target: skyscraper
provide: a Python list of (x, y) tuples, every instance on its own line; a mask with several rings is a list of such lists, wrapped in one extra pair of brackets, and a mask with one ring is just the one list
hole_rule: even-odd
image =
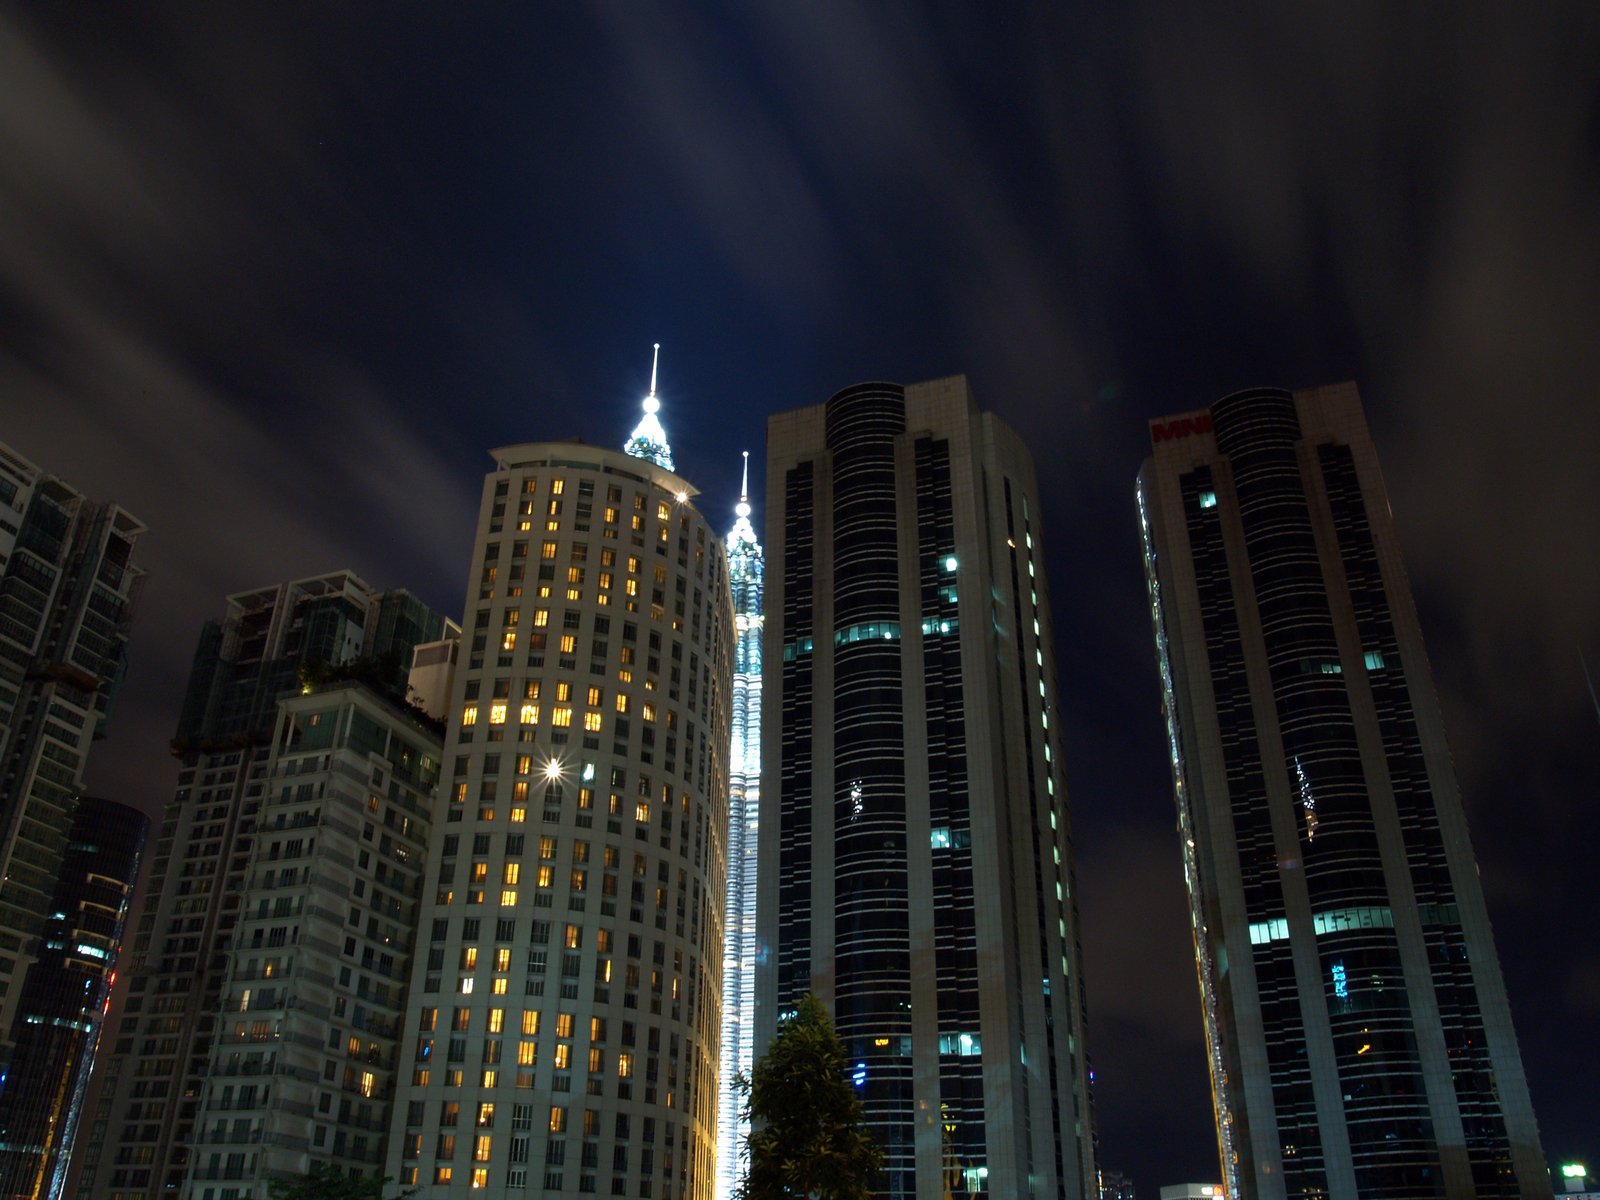
[(21, 986), (51, 904), (92, 741), (101, 734), (124, 671), (129, 630), (143, 572), (131, 562), (132, 548), (145, 527), (126, 511), (113, 503), (98, 503), (0, 444), (0, 1076), (5, 1072)]
[(757, 836), (759, 826), (764, 557), (751, 523), (747, 454), (735, 524), (725, 538), (736, 625), (733, 681), (727, 841), (727, 877), (722, 996), (723, 1004), (718, 1148), (718, 1200), (731, 1200), (742, 1177), (741, 1153), (750, 1125), (741, 1116), (742, 1101), (733, 1084), (741, 1072), (748, 1074), (753, 1066), (757, 895)]
[(1206, 409), (1151, 422), (1152, 454), (1140, 475), (1138, 496), (1225, 1181), (1230, 1197), (1549, 1197), (1548, 1180), (1431, 675), (1376, 455), (1353, 384), (1296, 392), (1261, 389), (1232, 394)]
[(758, 1053), (802, 995), (812, 990), (831, 1008), (873, 1131), (887, 1153), (881, 1195), (931, 1200), (980, 1194), (1076, 1198), (1094, 1196), (1093, 1134), (1084, 1046), (1085, 1013), (1040, 505), (1031, 457), (1014, 432), (974, 405), (964, 376), (917, 384), (865, 383), (838, 392), (826, 404), (774, 416), (769, 424), (766, 660), (757, 1001)]
[(465, 607), (468, 640), (455, 678), (445, 745), (444, 804), (433, 828), (427, 897), (406, 1025), (412, 1036), (387, 1169), (421, 1197), (618, 1195), (710, 1200), (713, 1183), (733, 617), (724, 547), (691, 501), (695, 489), (669, 470), (652, 391), (646, 414), (655, 429), (645, 458), (568, 441), (498, 448), (484, 486)]
[(406, 703), (405, 676), (333, 671), (280, 702), (262, 802), (233, 936), (226, 947), (221, 1012), (200, 1094), (184, 1196), (194, 1200), (266, 1200), (269, 1185), (326, 1165), (368, 1178), (381, 1178), (407, 1031), (403, 1024), (440, 763), (442, 724)]
[(12, 1037), (16, 1049), (0, 1091), (0, 1196), (52, 1200), (62, 1195), (113, 981), (128, 905), (134, 890), (150, 821), (143, 813), (122, 804), (87, 796), (79, 800), (39, 952), (24, 982)]
[[(216, 1050), (222, 995), (253, 849), (272, 782), (269, 771), (279, 700), (302, 690), (302, 674), (362, 658), (374, 669), (399, 669), (417, 643), (438, 639), (446, 622), (406, 591), (378, 592), (347, 570), (232, 595), (223, 621), (207, 621), (199, 640), (172, 749), (179, 760), (177, 787), (164, 811), (149, 888), (134, 934), (128, 989), (90, 1136), (85, 1141), (79, 1195), (85, 1200), (149, 1200), (180, 1194), (188, 1169), (202, 1087)], [(286, 945), (299, 943), (302, 921), (278, 922)], [(276, 1056), (259, 1060), (264, 1075)]]

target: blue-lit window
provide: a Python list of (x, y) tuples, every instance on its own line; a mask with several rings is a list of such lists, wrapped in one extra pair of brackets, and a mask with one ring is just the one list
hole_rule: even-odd
[(1364, 655), (1364, 661), (1365, 667), (1369, 670), (1376, 670), (1384, 668), (1386, 664), (1382, 653), (1378, 651), (1367, 651)]
[(1217, 503), (1216, 491), (1207, 489), (1209, 490), (1202, 490), (1199, 494), (1199, 504), (1202, 509), (1210, 509), (1216, 507)]
[(948, 848), (951, 844), (951, 837), (950, 830), (946, 827), (936, 827), (931, 830), (930, 842), (932, 848)]

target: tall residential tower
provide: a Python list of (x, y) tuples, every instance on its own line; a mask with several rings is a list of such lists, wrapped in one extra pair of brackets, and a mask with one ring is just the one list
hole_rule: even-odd
[(842, 390), (823, 405), (774, 416), (769, 423), (767, 663), (759, 858), (758, 1053), (808, 990), (831, 1008), (873, 1131), (887, 1153), (880, 1195), (930, 1200), (977, 1195), (1077, 1198), (1094, 1196), (1093, 1132), (1084, 1043), (1085, 1014), (1040, 501), (1031, 456), (1011, 429), (975, 407), (964, 376), (911, 385), (868, 383)]
[(124, 671), (130, 624), (143, 573), (130, 559), (143, 525), (119, 505), (91, 501), (80, 490), (46, 473), (0, 443), (0, 1078), (4, 1077), (22, 983), (51, 906), (92, 742), (101, 735)]
[(444, 750), (443, 803), (433, 825), (427, 894), (405, 1028), (411, 1033), (387, 1170), (424, 1200), (480, 1195), (544, 1197), (615, 1196), (710, 1200), (713, 1187), (733, 617), (722, 541), (693, 504), (694, 488), (671, 471), (651, 392), (642, 457), (568, 441), (497, 448), (484, 486), (466, 598), (466, 641), (455, 677)]
[[(84, 1200), (156, 1200), (181, 1194), (199, 1136), (197, 1119), (204, 1082), (213, 1069), (235, 1061), (221, 1047), (233, 1027), (220, 1012), (232, 951), (236, 949), (252, 853), (265, 825), (321, 806), (285, 804), (270, 771), (279, 700), (300, 692), (311, 676), (351, 659), (398, 669), (416, 644), (439, 638), (445, 620), (406, 591), (378, 592), (347, 570), (232, 595), (223, 621), (208, 621), (201, 632), (172, 749), (179, 761), (176, 791), (166, 805), (154, 853), (150, 885), (134, 930), (128, 989), (84, 1157), (78, 1193)], [(274, 922), (266, 934), (292, 956), (312, 926), (293, 912)], [(256, 1149), (247, 1124), (221, 1168), (242, 1181)], [(269, 1035), (256, 1058), (239, 1057), (237, 1069), (270, 1077), (278, 1068), (277, 1046)], [(351, 988), (388, 986), (387, 977), (356, 959)], [(362, 917), (384, 917), (378, 895), (350, 901)], [(341, 1077), (336, 1066), (329, 1077), (329, 1091), (337, 1091)]]
[(1292, 392), (1264, 388), (1230, 395), (1206, 409), (1151, 422), (1152, 453), (1140, 476), (1138, 496), (1225, 1181), (1235, 1198), (1533, 1198), (1551, 1193), (1440, 712), (1379, 466), (1354, 385)]
[(727, 841), (727, 869), (718, 1158), (718, 1200), (732, 1200), (743, 1174), (741, 1155), (750, 1123), (741, 1117), (742, 1101), (734, 1085), (738, 1075), (750, 1073), (753, 1063), (756, 952), (757, 852), (759, 821), (764, 557), (749, 516), (748, 451), (735, 524), (726, 538), (736, 626), (733, 683)]

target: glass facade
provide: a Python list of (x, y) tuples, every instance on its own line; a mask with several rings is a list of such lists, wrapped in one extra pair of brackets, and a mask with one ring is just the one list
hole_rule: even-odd
[(1093, 1128), (1086, 1072), (1068, 817), (1051, 706), (1055, 678), (1031, 459), (1008, 429), (975, 408), (960, 377), (921, 385), (861, 383), (820, 406), (774, 417), (769, 430), (769, 535), (782, 572), (769, 582), (767, 653), (776, 668), (768, 685), (759, 935), (772, 954), (758, 959), (758, 1044), (812, 991), (830, 1005), (868, 1121), (886, 1156), (876, 1195), (931, 1200), (984, 1194), (1077, 1197), (1093, 1194)]
[(1516, 1047), (1426, 664), (1371, 445), (1354, 388), (1303, 393), (1261, 389), (1229, 396), (1203, 414), (1153, 423), (1154, 455), (1141, 475), (1139, 499), (1222, 1150), (1230, 1194), (1239, 1196), (1508, 1197), (1549, 1194)]
[(759, 826), (764, 554), (751, 524), (747, 476), (734, 526), (725, 539), (734, 604), (736, 637), (731, 705), (726, 908), (724, 923), (722, 1044), (721, 1049), (717, 1195), (720, 1200), (732, 1200), (743, 1175), (742, 1151), (750, 1124), (741, 1117), (742, 1099), (733, 1085), (740, 1074), (748, 1075), (752, 1068), (756, 954), (757, 844)]

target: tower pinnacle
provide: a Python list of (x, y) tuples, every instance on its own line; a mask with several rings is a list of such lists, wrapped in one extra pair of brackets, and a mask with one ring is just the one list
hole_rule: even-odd
[(636, 426), (623, 448), (628, 454), (649, 460), (670, 471), (675, 469), (665, 431), (657, 415), (662, 405), (656, 393), (660, 343), (653, 345), (653, 354), (650, 389), (642, 404), (644, 415)]
[(749, 502), (748, 481), (749, 451), (744, 451), (743, 456), (743, 471), (741, 485), (740, 502), (735, 506), (736, 521), (728, 535), (727, 544), (730, 555), (741, 545), (753, 547), (757, 545), (756, 535), (750, 520), (752, 507)]

